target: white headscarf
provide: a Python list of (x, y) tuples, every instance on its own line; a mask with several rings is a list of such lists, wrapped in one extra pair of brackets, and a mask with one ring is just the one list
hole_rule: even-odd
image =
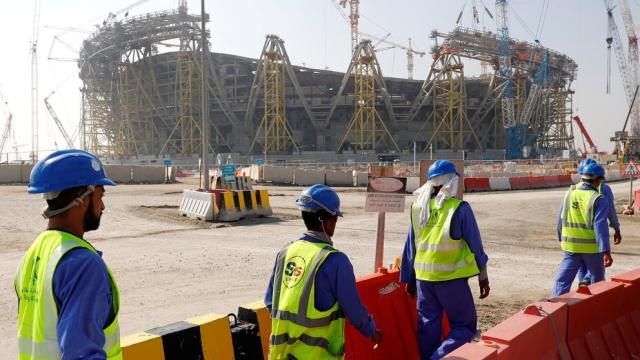
[(430, 203), (431, 195), (433, 192), (434, 187), (443, 186), (435, 198), (435, 208), (440, 209), (445, 200), (456, 196), (458, 188), (458, 181), (459, 177), (454, 173), (450, 173), (433, 177), (413, 193), (417, 198), (416, 203), (422, 207), (422, 210), (420, 216), (420, 226), (423, 227), (427, 224), (430, 214)]

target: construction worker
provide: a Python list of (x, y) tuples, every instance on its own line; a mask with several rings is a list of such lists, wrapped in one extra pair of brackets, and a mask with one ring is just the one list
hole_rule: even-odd
[(604, 280), (604, 268), (610, 266), (613, 262), (610, 252), (609, 234), (607, 220), (609, 212), (609, 204), (607, 199), (597, 191), (604, 176), (604, 168), (597, 164), (589, 164), (583, 168), (582, 183), (572, 186), (566, 193), (561, 205), (557, 223), (558, 238), (564, 251), (559, 272), (556, 279), (552, 296), (555, 297), (569, 292), (576, 275), (581, 266), (585, 265), (588, 269), (593, 283)]
[[(438, 359), (473, 339), (477, 332), (477, 316), (472, 294), (468, 282), (469, 278), (478, 275), (480, 290), (480, 299), (486, 298), (490, 291), (487, 269), (488, 256), (485, 254), (476, 220), (469, 204), (455, 198), (460, 177), (453, 163), (446, 160), (438, 160), (429, 167), (427, 182), (415, 192), (418, 197), (411, 207), (411, 224), (404, 249), (400, 277), (400, 281), (406, 284), (406, 290), (408, 294), (417, 298), (418, 319), (417, 324), (417, 335), (421, 359)], [(441, 342), (443, 310), (445, 312), (451, 326), (451, 333)]]
[(86, 232), (98, 229), (104, 206), (103, 202), (104, 186), (115, 186), (114, 182), (107, 178), (102, 164), (96, 156), (80, 150), (63, 150), (55, 152), (38, 162), (32, 170), (28, 190), (32, 194), (42, 194), (48, 205), (41, 213), (48, 220), (47, 229), (37, 237), (22, 259), (15, 276), (15, 289), (19, 300), (18, 323), (18, 337), (19, 359), (122, 359), (118, 325), (119, 293), (114, 278), (97, 250), (82, 237)]
[(272, 332), (270, 340), (270, 359), (343, 359), (345, 342), (344, 329), (344, 316), (348, 318), (350, 322), (357, 330), (377, 344), (382, 341), (382, 332), (376, 328), (375, 323), (362, 304), (356, 288), (355, 278), (352, 266), (347, 256), (333, 247), (332, 239), (338, 218), (342, 216), (340, 209), (340, 199), (334, 190), (324, 185), (316, 184), (302, 191), (296, 203), (302, 213), (302, 217), (307, 229), (298, 240), (291, 242), (278, 253), (275, 264), (264, 299), (265, 305), (270, 309), (272, 318)]
[[(622, 240), (620, 229), (620, 225), (618, 219), (615, 206), (615, 201), (613, 193), (610, 187), (604, 182), (604, 178), (602, 178), (600, 186), (598, 188), (598, 192), (608, 200), (609, 206), (608, 218), (610, 227), (614, 229), (614, 244), (619, 245)], [(587, 285), (591, 284), (591, 276), (588, 271), (587, 267), (583, 263), (583, 265), (578, 272), (578, 280), (581, 285)], [(585, 158), (580, 164), (578, 168), (578, 173), (582, 175), (586, 166), (590, 164), (596, 164), (596, 160), (589, 158)]]

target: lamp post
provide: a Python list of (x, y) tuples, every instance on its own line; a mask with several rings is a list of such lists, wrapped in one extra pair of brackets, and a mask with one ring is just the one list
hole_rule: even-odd
[(208, 97), (206, 84), (207, 82), (207, 59), (206, 55), (207, 49), (207, 43), (205, 25), (206, 20), (205, 19), (205, 0), (201, 0), (201, 62), (202, 66), (201, 87), (201, 94), (202, 136), (202, 166), (204, 178), (203, 187), (204, 192), (209, 192), (209, 166), (208, 161), (209, 139), (209, 130), (208, 111), (207, 107), (208, 103)]

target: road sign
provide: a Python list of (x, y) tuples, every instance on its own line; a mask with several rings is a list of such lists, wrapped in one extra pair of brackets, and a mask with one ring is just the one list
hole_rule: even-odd
[(225, 164), (227, 165), (222, 165), (221, 168), (224, 183), (231, 183), (235, 182), (235, 165), (231, 164)]
[(259, 165), (264, 165), (265, 162), (264, 159), (256, 159), (256, 164)]
[(367, 192), (365, 207), (365, 211), (370, 212), (404, 212), (406, 192), (406, 178), (402, 177), (374, 177), (370, 176), (368, 181)]
[(636, 177), (640, 176), (640, 169), (633, 161), (629, 161), (622, 173), (623, 176), (634, 176)]
[(164, 159), (164, 166), (172, 166), (172, 160), (170, 159)]

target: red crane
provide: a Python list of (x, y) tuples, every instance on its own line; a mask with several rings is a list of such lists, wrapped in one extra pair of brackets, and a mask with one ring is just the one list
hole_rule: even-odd
[(579, 128), (582, 134), (584, 139), (586, 140), (589, 145), (590, 149), (588, 150), (585, 148), (584, 154), (585, 156), (590, 153), (593, 154), (597, 154), (598, 152), (596, 145), (594, 144), (583, 123), (580, 117), (578, 116), (574, 116), (573, 119), (575, 121)]

